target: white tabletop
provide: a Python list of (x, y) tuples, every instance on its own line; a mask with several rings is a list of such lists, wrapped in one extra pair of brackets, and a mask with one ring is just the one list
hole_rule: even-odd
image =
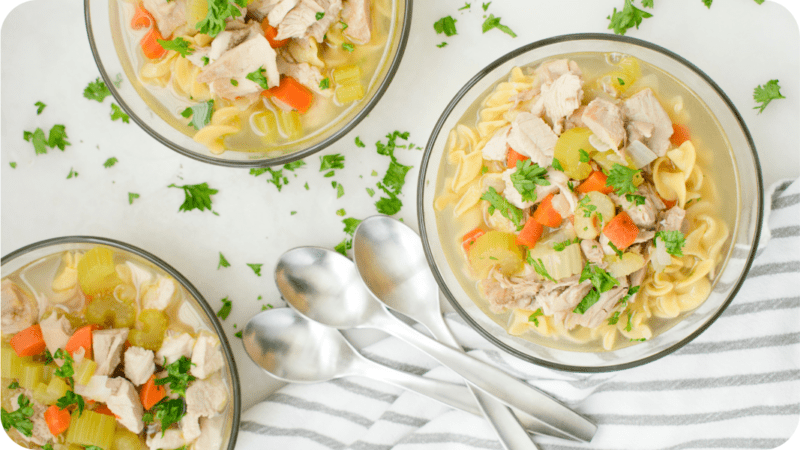
[[(477, 1), (466, 11), (458, 11), (464, 1), (416, 1), (414, 6), (411, 36), (399, 71), (380, 103), (360, 125), (322, 154), (342, 153), (347, 167), (328, 179), (319, 170), (319, 155), (310, 156), (282, 191), (243, 170), (223, 168), (194, 161), (161, 146), (132, 123), (110, 122), (110, 97), (102, 104), (82, 98), (84, 86), (99, 75), (89, 48), (80, 0), (38, 0), (18, 6), (7, 18), (2, 29), (1, 54), (0, 188), (2, 205), (2, 255), (39, 240), (64, 235), (97, 235), (127, 242), (158, 255), (190, 279), (216, 310), (224, 296), (233, 300), (233, 311), (223, 324), (233, 348), (242, 384), (244, 409), (280, 385), (251, 363), (235, 334), (264, 304), (281, 305), (272, 274), (277, 257), (286, 250), (300, 245), (336, 246), (345, 236), (338, 210), (344, 207), (347, 217), (364, 218), (377, 212), (365, 188), (375, 188), (374, 170), (383, 176), (389, 159), (376, 153), (374, 143), (394, 130), (409, 131), (411, 141), (423, 147), (443, 107), (474, 73), (509, 50), (546, 37), (575, 32), (605, 32), (612, 9), (623, 4), (622, 0), (494, 0), (488, 10), (519, 35), (515, 39), (494, 29), (482, 35), (483, 10)], [(652, 17), (628, 35), (662, 45), (695, 63), (722, 87), (742, 114), (756, 142), (766, 186), (778, 179), (800, 175), (798, 119), (800, 115), (800, 38), (796, 22), (781, 6), (768, 2), (760, 6), (751, 0), (717, 0), (709, 11), (700, 0), (658, 0)], [(405, 204), (397, 217), (416, 228), (415, 188), (422, 151), (399, 149), (396, 155), (402, 163), (412, 165), (401, 198)], [(55, 124), (65, 124), (71, 146), (36, 156), (31, 144), (22, 140), (23, 130), (48, 129)], [(220, 191), (212, 199), (217, 216), (205, 211), (178, 212), (184, 193), (167, 185), (204, 183)], [(777, 78), (787, 99), (774, 101), (763, 114), (757, 116), (752, 95), (755, 86)], [(457, 19), (458, 36), (435, 35), (432, 23), (448, 14)], [(337, 199), (330, 180), (341, 182), (346, 194)], [(217, 269), (219, 251), (232, 263), (230, 268)], [(260, 278), (245, 264), (263, 264)], [(37, 100), (48, 105), (40, 116), (35, 113)], [(112, 156), (120, 161), (109, 169), (102, 163)], [(368, 145), (364, 149), (353, 145), (357, 135)], [(129, 191), (141, 195), (130, 205)], [(79, 173), (76, 178), (66, 179), (71, 169)], [(444, 40), (449, 44), (442, 49), (435, 46)]]

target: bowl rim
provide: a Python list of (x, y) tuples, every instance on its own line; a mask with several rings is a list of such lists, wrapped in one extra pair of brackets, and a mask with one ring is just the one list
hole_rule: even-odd
[(192, 283), (173, 267), (158, 257), (140, 248), (124, 242), (104, 237), (80, 235), (74, 235), (51, 238), (39, 241), (24, 246), (5, 255), (0, 258), (0, 266), (4, 265), (33, 251), (63, 244), (85, 243), (105, 245), (129, 252), (150, 262), (174, 278), (194, 297), (209, 319), (220, 340), (231, 375), (231, 386), (233, 393), (233, 408), (232, 429), (228, 444), (227, 450), (233, 450), (237, 441), (241, 414), (241, 396), (239, 376), (237, 368), (230, 344), (221, 325), (217, 319), (215, 313), (200, 292), (196, 289)]
[[(405, 3), (405, 12), (400, 29), (400, 36), (397, 50), (391, 59), (386, 75), (378, 86), (373, 96), (356, 115), (341, 128), (317, 144), (299, 151), (293, 152), (274, 158), (247, 160), (231, 160), (216, 158), (195, 152), (172, 142), (153, 129), (131, 109), (118, 92), (99, 55), (94, 39), (94, 35), (91, 21), (90, 4), (92, 0), (84, 0), (84, 18), (87, 35), (92, 55), (102, 78), (114, 98), (126, 114), (143, 130), (151, 137), (163, 145), (182, 155), (201, 162), (227, 167), (242, 168), (255, 168), (276, 166), (299, 160), (318, 152), (330, 146), (352, 130), (366, 117), (377, 104), (387, 90), (400, 66), (401, 61), (404, 54), (411, 28), (413, 0), (395, 0)], [(111, 1), (109, 0), (93, 0), (97, 1)]]
[[(711, 78), (697, 66), (674, 52), (653, 43), (630, 37), (601, 33), (575, 33), (551, 37), (536, 41), (513, 50), (498, 58), (479, 71), (457, 92), (438, 119), (426, 144), (420, 167), (417, 185), (417, 213), (418, 227), (427, 261), (440, 288), (450, 304), (470, 327), (495, 346), (509, 354), (530, 363), (559, 370), (574, 372), (596, 373), (617, 371), (635, 367), (654, 361), (672, 353), (693, 340), (710, 326), (727, 308), (743, 284), (755, 258), (760, 239), (764, 210), (764, 190), (760, 163), (754, 142), (745, 122), (731, 100)], [(433, 144), (441, 133), (444, 124), (456, 106), (471, 88), (495, 69), (510, 60), (535, 49), (553, 44), (578, 40), (601, 40), (631, 44), (658, 52), (682, 64), (699, 76), (717, 93), (736, 119), (749, 145), (749, 149), (756, 169), (755, 173), (757, 188), (757, 214), (752, 246), (744, 264), (740, 278), (733, 287), (727, 299), (723, 302), (718, 310), (696, 330), (672, 345), (651, 355), (631, 362), (598, 367), (578, 366), (556, 363), (532, 356), (508, 346), (479, 324), (463, 309), (449, 289), (435, 262), (425, 223), (424, 199), (425, 177), (433, 151)]]

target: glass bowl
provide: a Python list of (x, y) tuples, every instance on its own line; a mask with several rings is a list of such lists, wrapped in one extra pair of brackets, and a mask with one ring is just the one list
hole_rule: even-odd
[[(404, 52), (411, 25), (412, 0), (390, 0), (393, 7), (390, 28), (387, 33), (387, 43), (377, 67), (362, 99), (353, 102), (328, 124), (299, 140), (252, 151), (237, 151), (227, 150), (220, 154), (214, 154), (204, 145), (193, 140), (190, 134), (194, 130), (176, 120), (174, 113), (160, 103), (140, 81), (129, 50), (135, 46), (121, 31), (125, 25), (119, 6), (123, 0), (84, 0), (85, 21), (91, 50), (102, 77), (116, 101), (126, 114), (146, 132), (162, 144), (181, 154), (200, 161), (230, 167), (262, 167), (279, 165), (303, 158), (324, 149), (349, 132), (372, 110), (388, 87), (398, 68)], [(154, 108), (146, 103), (145, 97), (158, 107)]]
[[(498, 348), (525, 361), (561, 370), (588, 372), (613, 371), (637, 366), (665, 356), (691, 341), (712, 324), (732, 300), (742, 283), (755, 255), (763, 214), (762, 205), (763, 189), (759, 163), (754, 144), (744, 122), (728, 97), (706, 74), (685, 59), (659, 46), (629, 37), (601, 34), (574, 34), (550, 38), (524, 46), (503, 56), (479, 72), (459, 91), (438, 120), (426, 147), (418, 181), (417, 207), (420, 232), (429, 264), (442, 291), (454, 308), (467, 323)], [(611, 351), (592, 349), (568, 342), (548, 340), (532, 332), (523, 337), (510, 335), (502, 325), (508, 322), (508, 314), (498, 315), (490, 313), (474, 279), (469, 277), (469, 269), (452, 236), (461, 236), (464, 232), (437, 219), (434, 201), (444, 181), (443, 173), (447, 163), (444, 154), (449, 132), (499, 83), (506, 80), (514, 66), (534, 67), (540, 62), (560, 56), (587, 52), (616, 53), (631, 55), (664, 71), (694, 94), (696, 99), (716, 120), (703, 121), (702, 133), (720, 140), (727, 152), (714, 152), (713, 175), (719, 192), (725, 192), (727, 203), (720, 213), (729, 227), (730, 235), (723, 247), (722, 258), (708, 299), (694, 310), (684, 313), (680, 321), (646, 341), (629, 344)]]
[[(193, 304), (191, 320), (197, 320), (208, 329), (213, 330), (219, 339), (221, 344), (225, 361), (224, 377), (228, 388), (228, 395), (230, 399), (226, 421), (223, 430), (228, 430), (223, 439), (221, 449), (234, 450), (239, 427), (241, 403), (240, 387), (237, 369), (229, 343), (221, 326), (218, 321), (214, 312), (200, 293), (183, 275), (159, 258), (141, 249), (125, 243), (105, 238), (86, 236), (66, 236), (41, 241), (25, 246), (2, 257), (0, 271), (3, 277), (32, 265), (47, 264), (47, 257), (67, 251), (86, 251), (95, 246), (103, 246), (125, 254), (126, 258), (153, 269), (157, 272), (170, 276), (182, 287), (184, 297)], [(47, 267), (55, 271), (57, 267)]]

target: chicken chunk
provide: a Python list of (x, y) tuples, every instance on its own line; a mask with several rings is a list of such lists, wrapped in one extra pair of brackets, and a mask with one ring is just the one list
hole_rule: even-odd
[(192, 350), (195, 344), (195, 339), (187, 333), (183, 333), (173, 334), (171, 333), (166, 335), (160, 348), (155, 355), (155, 362), (162, 365), (172, 364), (183, 356), (190, 358), (192, 354)]
[[(211, 84), (212, 91), (215, 86), (219, 89), (229, 86), (239, 88), (236, 90), (226, 89), (224, 94), (240, 96), (260, 92), (263, 88), (256, 83), (246, 78), (248, 74), (265, 69), (268, 86), (278, 86), (280, 82), (280, 73), (278, 72), (276, 59), (277, 54), (265, 37), (257, 34), (249, 38), (241, 44), (225, 52), (215, 61), (204, 67), (197, 77), (197, 81)], [(239, 86), (233, 86), (230, 82), (231, 78), (237, 80)]]
[(125, 377), (129, 379), (134, 385), (139, 386), (147, 382), (153, 374), (155, 370), (154, 355), (153, 351), (136, 346), (132, 346), (125, 351), (124, 358), (124, 367)]
[(482, 149), (483, 157), (485, 160), (499, 161), (505, 162), (507, 160), (508, 148), (508, 136), (511, 128), (510, 124), (497, 130), (487, 142)]
[(33, 325), (38, 318), (39, 310), (36, 300), (26, 293), (12, 281), (6, 279), (2, 281), (1, 295), (2, 296), (1, 323), (1, 329), (3, 334), (14, 334)]
[(92, 332), (92, 348), (94, 359), (97, 364), (95, 375), (109, 375), (114, 371), (120, 362), (121, 358), (121, 351), (129, 333), (129, 329), (125, 328), (123, 329), (117, 329), (97, 330)]
[(286, 16), (299, 2), (299, 0), (281, 0), (272, 6), (272, 7), (268, 13), (268, 20), (270, 25), (277, 28)]
[(624, 101), (623, 112), (628, 121), (637, 122), (641, 122), (653, 125), (652, 136), (642, 142), (651, 150), (659, 156), (664, 156), (671, 145), (669, 139), (673, 133), (672, 123), (668, 115), (650, 88), (645, 88)]
[(545, 281), (542, 285), (542, 290), (537, 297), (534, 307), (541, 307), (545, 315), (552, 315), (559, 312), (570, 311), (579, 303), (592, 287), (591, 281), (587, 280), (579, 282), (579, 276), (575, 275), (556, 282), (550, 281)]
[(542, 285), (536, 281), (531, 279), (520, 277), (515, 277), (507, 278), (496, 270), (492, 269), (487, 278), (478, 284), (483, 291), (490, 303), (490, 309), (496, 313), (502, 313), (508, 309), (517, 308), (528, 308)]
[(200, 379), (204, 379), (220, 369), (225, 365), (220, 343), (217, 337), (206, 334), (201, 334), (197, 339), (194, 345), (191, 357), (191, 361), (193, 365), (190, 370), (191, 374)]
[(133, 384), (127, 379), (121, 377), (117, 377), (108, 380), (108, 386), (112, 393), (107, 399), (106, 404), (110, 411), (116, 416), (118, 422), (132, 432), (137, 434), (141, 432), (144, 425), (142, 420), (143, 412), (143, 408), (137, 392)]
[(321, 73), (320, 69), (307, 63), (291, 63), (280, 57), (277, 60), (277, 66), (280, 73), (292, 77), (301, 84), (318, 94), (327, 97), (333, 96), (333, 89), (322, 89), (320, 85), (325, 76)]
[(92, 400), (105, 403), (112, 394), (112, 391), (108, 384), (109, 379), (107, 376), (93, 375), (86, 385), (76, 384), (75, 387), (75, 392), (88, 400)]
[(552, 83), (566, 73), (571, 73), (580, 77), (581, 72), (579, 67), (576, 62), (566, 59), (560, 59), (541, 64), (534, 73), (539, 76), (543, 84)]
[(222, 436), (225, 417), (220, 415), (211, 418), (203, 417), (200, 418), (200, 435), (193, 446), (193, 450), (215, 450), (219, 449), (222, 443)]
[(170, 37), (175, 30), (186, 22), (186, 0), (143, 0), (143, 6), (154, 18), (158, 27), (159, 33), (166, 39)]
[(529, 113), (523, 113), (518, 115), (512, 123), (508, 138), (508, 143), (512, 149), (519, 153), (530, 157), (532, 161), (543, 167), (551, 166), (555, 147), (558, 137), (548, 125), (541, 118)]
[(361, 44), (367, 44), (371, 39), (371, 25), (370, 2), (367, 0), (344, 0), (343, 8), (341, 13), (342, 21), (348, 25), (344, 32), (345, 35), (355, 42)]
[(562, 75), (552, 83), (542, 85), (541, 90), (541, 94), (543, 101), (544, 110), (553, 127), (553, 131), (556, 135), (560, 135), (564, 128), (564, 121), (569, 116), (580, 106), (583, 96), (583, 82), (580, 77), (570, 72)]
[(282, 40), (292, 38), (304, 38), (311, 25), (317, 21), (316, 17), (318, 13), (324, 13), (324, 9), (313, 0), (301, 0), (284, 18), (277, 27), (278, 33), (275, 39)]
[(584, 112), (582, 118), (585, 125), (604, 143), (617, 152), (624, 139), (626, 134), (623, 122), (621, 109), (614, 103), (598, 98), (589, 103)]
[(660, 214), (659, 217), (658, 227), (660, 230), (671, 231), (683, 231), (684, 229), (686, 211), (682, 208), (676, 205), (670, 209)]
[[(618, 195), (614, 193), (609, 194), (609, 197), (627, 213), (635, 224), (641, 228), (650, 229), (655, 227), (658, 211), (664, 209), (664, 204), (646, 183), (641, 185), (637, 191), (631, 196), (625, 195)], [(644, 200), (642, 204), (637, 204), (643, 196)]]
[(181, 419), (179, 423), (181, 431), (182, 431), (184, 440), (188, 442), (192, 442), (196, 440), (200, 435), (201, 431), (199, 423), (200, 416), (196, 414), (185, 414)]
[(142, 305), (143, 309), (152, 309), (163, 310), (167, 308), (171, 302), (176, 292), (176, 286), (174, 281), (166, 277), (159, 276), (155, 285), (149, 286), (142, 295)]
[(315, 0), (323, 9), (324, 13), (323, 17), (315, 21), (310, 27), (306, 33), (306, 36), (314, 38), (317, 42), (323, 42), (325, 36), (331, 25), (339, 21), (340, 19), (340, 14), (343, 8), (342, 4), (342, 0)]
[(566, 328), (571, 330), (579, 325), (590, 328), (597, 327), (611, 315), (620, 299), (627, 293), (627, 285), (625, 286), (618, 286), (601, 294), (597, 302), (582, 314), (569, 311), (563, 319)]
[(160, 432), (147, 436), (146, 443), (150, 450), (170, 450), (177, 449), (186, 445), (187, 443), (183, 436), (182, 432), (178, 429), (166, 429), (163, 434)]
[(224, 384), (217, 376), (206, 380), (200, 379), (191, 384), (186, 390), (186, 412), (195, 416), (212, 417), (220, 413), (224, 408), (227, 402), (227, 389)]
[(41, 331), (48, 350), (53, 354), (60, 348), (64, 348), (70, 337), (73, 331), (71, 324), (64, 316), (59, 317), (55, 310), (50, 316), (40, 322)]
[(269, 13), (281, 0), (253, 0), (247, 7), (248, 16), (254, 19), (260, 24), (263, 20), (263, 19), (267, 17)]
[(583, 253), (586, 259), (590, 262), (602, 267), (606, 265), (603, 259), (605, 255), (599, 243), (595, 240), (586, 239), (581, 241), (580, 246)]

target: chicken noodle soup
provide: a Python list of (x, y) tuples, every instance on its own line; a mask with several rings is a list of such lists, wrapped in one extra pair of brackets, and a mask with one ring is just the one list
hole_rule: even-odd
[(648, 340), (700, 305), (709, 295), (728, 236), (730, 214), (723, 213), (710, 169), (714, 152), (728, 150), (705, 145), (702, 128), (708, 111), (689, 105), (697, 100), (688, 90), (664, 72), (632, 57), (619, 54), (582, 53), (544, 62), (534, 67), (515, 67), (506, 81), (499, 82), (474, 109), (468, 110), (448, 137), (434, 205), (442, 241), (451, 250), (445, 253), (454, 267), (466, 266), (463, 283), (476, 283), (479, 306), (511, 333), (554, 347), (586, 351), (610, 350)]
[(145, 260), (113, 248), (86, 245), (80, 250), (62, 251), (40, 258), (2, 277), (2, 405), (3, 425), (10, 437), (24, 447), (72, 450), (94, 447), (104, 450), (175, 449), (218, 450), (228, 441), (233, 413), (231, 368), (226, 366), (222, 344), (208, 320), (177, 281)]
[(292, 143), (326, 130), (357, 104), (378, 80), (378, 71), (388, 56), (387, 43), (393, 20), (394, 0), (118, 0), (122, 9), (121, 17), (129, 53), (133, 58), (139, 79), (149, 92), (144, 98), (164, 118), (216, 154), (229, 150), (258, 152)]

